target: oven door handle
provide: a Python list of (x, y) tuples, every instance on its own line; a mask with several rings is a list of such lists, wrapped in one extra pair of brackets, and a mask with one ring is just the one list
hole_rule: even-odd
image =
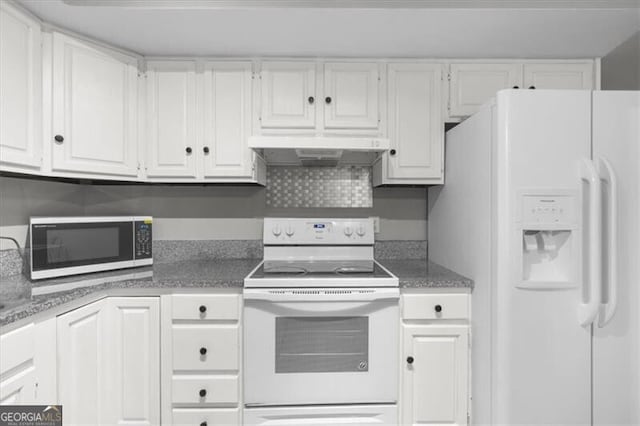
[(274, 302), (364, 302), (391, 300), (398, 300), (400, 296), (398, 288), (385, 288), (383, 289), (321, 289), (315, 290), (311, 289), (297, 290), (255, 289), (244, 289), (243, 294), (244, 300), (250, 300)]

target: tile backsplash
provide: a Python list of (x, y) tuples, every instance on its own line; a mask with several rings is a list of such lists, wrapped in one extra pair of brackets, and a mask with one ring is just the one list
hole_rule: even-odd
[(362, 166), (314, 167), (279, 166), (270, 166), (267, 171), (266, 201), (267, 207), (278, 208), (371, 208), (373, 204), (373, 193), (370, 167)]

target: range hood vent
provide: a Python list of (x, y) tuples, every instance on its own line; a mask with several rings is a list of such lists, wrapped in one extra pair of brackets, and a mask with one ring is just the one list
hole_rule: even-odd
[(333, 166), (342, 165), (371, 165), (381, 153), (389, 150), (389, 139), (374, 138), (310, 137), (280, 136), (259, 136), (249, 138), (249, 147), (257, 151), (269, 165)]

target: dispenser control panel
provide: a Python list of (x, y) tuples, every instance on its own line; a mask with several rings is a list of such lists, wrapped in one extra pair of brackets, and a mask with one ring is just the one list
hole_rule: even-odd
[(575, 197), (570, 195), (555, 195), (551, 196), (535, 195), (525, 195), (523, 198), (522, 213), (522, 222), (529, 225), (543, 224), (550, 225), (572, 225), (576, 223), (575, 206)]

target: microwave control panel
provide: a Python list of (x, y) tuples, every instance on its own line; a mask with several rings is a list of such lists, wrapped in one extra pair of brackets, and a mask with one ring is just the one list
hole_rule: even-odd
[(152, 257), (152, 223), (148, 220), (143, 220), (141, 221), (135, 221), (134, 231), (135, 251), (135, 259), (147, 259)]

